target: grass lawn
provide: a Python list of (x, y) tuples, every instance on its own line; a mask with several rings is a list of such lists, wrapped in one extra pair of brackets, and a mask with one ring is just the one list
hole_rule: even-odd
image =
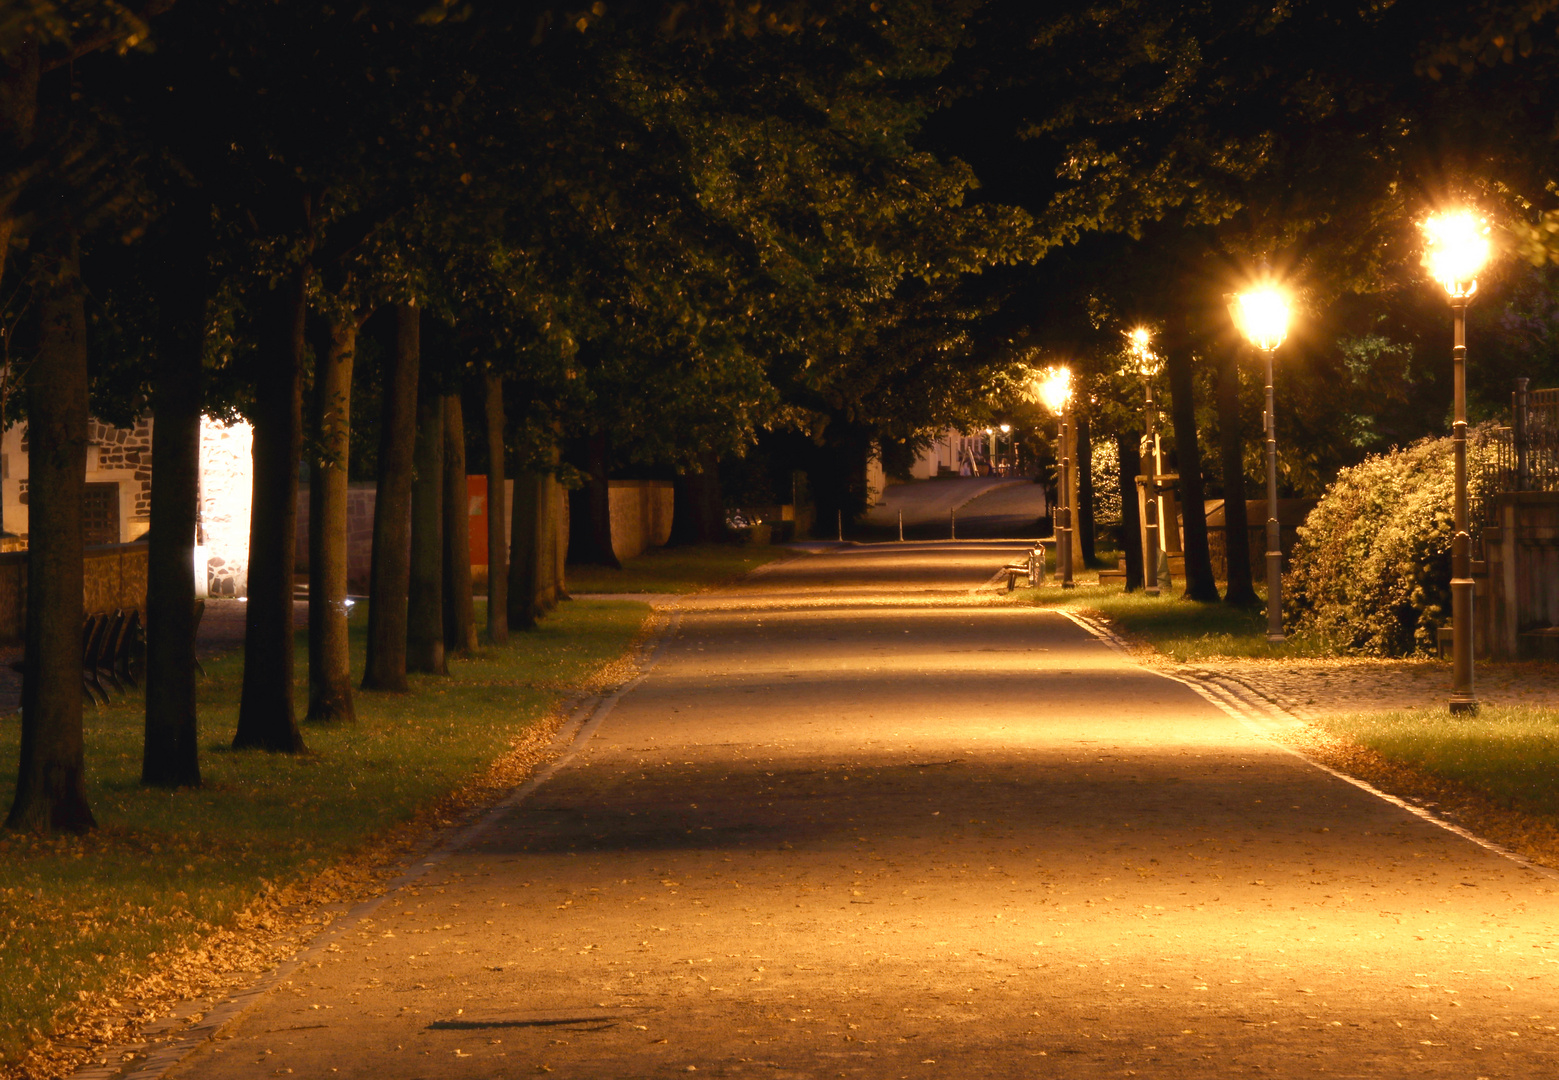
[(711, 544), (655, 548), (625, 562), (621, 570), (571, 564), (567, 569), (566, 583), (570, 593), (688, 593), (716, 587), (733, 581), (754, 568), (792, 554), (788, 549), (755, 545)]
[(1382, 757), (1481, 792), (1505, 807), (1559, 820), (1559, 713), (1547, 709), (1483, 705), (1476, 716), (1454, 716), (1445, 709), (1360, 713), (1323, 718), (1320, 723), (1325, 729), (1379, 753)]
[[(246, 908), (267, 885), (298, 879), (458, 788), (552, 711), (565, 695), (625, 652), (643, 628), (649, 608), (637, 603), (580, 601), (563, 605), (533, 633), (516, 636), (514, 644), (450, 663), (451, 678), (414, 677), (409, 695), (358, 694), (356, 725), (304, 728), (309, 755), (296, 757), (227, 749), (235, 725), (242, 666), (241, 652), (207, 660), (201, 691), (204, 788), (169, 793), (139, 787), (143, 709), (139, 694), (86, 714), (89, 796), (101, 828), (90, 837), (43, 839), (0, 832), (0, 1061), (15, 1059), (39, 1032), (66, 1018), (78, 995), (113, 987)], [(0, 721), (0, 806), (11, 802), (20, 725), (15, 715)], [(305, 712), (306, 649), (300, 632), (297, 668), (300, 716)], [(355, 671), (362, 671), (364, 615), (352, 627)]]
[[(1325, 642), (1295, 635), (1277, 645), (1267, 643), (1265, 608), (1241, 609), (1220, 604), (1205, 604), (1179, 599), (1180, 584), (1155, 598), (1142, 592), (1125, 593), (1121, 585), (1080, 584), (1077, 589), (1064, 591), (1055, 586), (1053, 576), (1038, 590), (1019, 590), (1013, 594), (1015, 602), (1104, 614), (1129, 635), (1145, 642), (1162, 654), (1184, 664), (1218, 658), (1291, 658), (1335, 655), (1335, 649)], [(1095, 571), (1078, 576), (1079, 582), (1098, 581)]]

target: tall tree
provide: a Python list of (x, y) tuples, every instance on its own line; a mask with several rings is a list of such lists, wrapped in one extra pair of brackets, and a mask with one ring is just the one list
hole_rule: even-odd
[(410, 574), (412, 484), (414, 473), (418, 375), (420, 363), (420, 307), (409, 302), (395, 305), (395, 338), (384, 383), (371, 561), (367, 651), (363, 688), (400, 692), (406, 691), (408, 594)]
[(527, 470), (519, 473), (514, 480), (509, 571), (506, 593), (508, 605), (507, 625), (516, 630), (533, 629), (542, 614), (538, 598), (544, 576), (551, 577), (550, 565), (542, 565), (551, 558), (543, 533), (548, 516), (551, 478), (543, 473)]
[(1165, 359), (1171, 398), (1171, 416), (1175, 438), (1185, 562), (1185, 598), (1202, 602), (1216, 602), (1220, 599), (1211, 566), (1206, 519), (1201, 457), (1196, 422), (1196, 408), (1194, 398), (1193, 345), (1185, 334), (1169, 334), (1165, 343)]
[(198, 748), (194, 558), (200, 478), (199, 444), (205, 380), (204, 360), (206, 316), (210, 290), (211, 206), (191, 194), (166, 222), (158, 240), (157, 281), (160, 310), (154, 373), (151, 515), (148, 544), (145, 728), (141, 782), (162, 787), (198, 786), (201, 782)]
[(67, 221), (55, 221), (36, 238), (40, 251), (39, 355), (26, 374), (30, 451), (28, 568), (20, 766), (15, 796), (7, 820), (8, 827), (36, 831), (84, 831), (96, 826), (86, 795), (80, 662), (84, 613), (82, 501), (84, 494), (88, 413), (87, 333), (77, 236)]
[(1121, 542), (1126, 574), (1124, 588), (1127, 593), (1144, 588), (1144, 565), (1140, 513), (1137, 498), (1137, 479), (1141, 472), (1140, 432), (1133, 430), (1123, 430), (1116, 433), (1119, 490), (1121, 494), (1122, 519), (1121, 524)]
[(489, 368), (484, 379), (484, 412), (488, 461), (487, 538), (488, 566), (487, 633), (491, 644), (502, 645), (508, 642), (508, 605), (509, 559), (507, 532), (508, 526), (506, 476), (506, 426), (503, 397), (503, 381), (499, 374)]
[(311, 723), (355, 720), (350, 668), (347, 597), (348, 460), (350, 437), (350, 394), (359, 325), (357, 311), (344, 307), (329, 314), (327, 346), (315, 365), (312, 423), (313, 458), (311, 462), (309, 544), (309, 691), (307, 719)]
[(1241, 431), (1239, 370), (1236, 353), (1232, 348), (1217, 348), (1217, 379), (1216, 398), (1224, 497), (1225, 545), (1227, 572), (1226, 603), (1236, 606), (1254, 606), (1258, 602), (1253, 585), (1243, 455), (1244, 444)]
[(570, 562), (600, 565), (620, 570), (621, 565), (614, 548), (611, 526), (609, 468), (609, 437), (604, 428), (598, 427), (580, 441), (581, 458), (580, 465), (585, 475), (584, 486), (572, 493), (570, 500), (570, 540), (568, 558)]
[(435, 374), (423, 363), (418, 388), (411, 509), (410, 569), (407, 620), (407, 670), (447, 675), (444, 627), (443, 577), (444, 471), (444, 399)]
[(258, 360), (253, 409), (253, 486), (244, 667), (235, 749), (255, 748), (297, 754), (307, 749), (298, 726), (294, 701), (294, 581), (299, 458), (302, 444), (303, 364), (308, 267), (301, 266), (279, 278), (263, 301), (258, 322)]
[(443, 428), (444, 435), (442, 496), (443, 512), (443, 624), (446, 652), (467, 653), (475, 647), (475, 626), (469, 538), (470, 518), (466, 463), (465, 429), (461, 394), (453, 393), (444, 395)]

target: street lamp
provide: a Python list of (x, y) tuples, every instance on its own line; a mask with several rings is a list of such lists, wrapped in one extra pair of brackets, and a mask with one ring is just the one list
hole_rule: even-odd
[(1047, 368), (1038, 387), (1038, 393), (1043, 404), (1058, 419), (1060, 444), (1059, 497), (1057, 501), (1054, 530), (1057, 542), (1057, 571), (1063, 589), (1073, 588), (1072, 567), (1070, 474), (1071, 464), (1069, 450), (1070, 408), (1072, 397), (1071, 372), (1064, 366)]
[(1137, 372), (1143, 380), (1145, 392), (1145, 414), (1151, 458), (1145, 502), (1144, 555), (1144, 590), (1147, 595), (1159, 596), (1158, 569), (1160, 543), (1158, 512), (1158, 476), (1162, 474), (1156, 423), (1157, 413), (1153, 391), (1153, 379), (1159, 371), (1160, 361), (1150, 348), (1151, 332), (1145, 327), (1137, 327), (1128, 334), (1129, 347)]
[[(999, 425), (1000, 432), (1005, 435), (1010, 435), (1012, 425), (1005, 423)], [(1009, 452), (1015, 452), (1015, 444), (1009, 437)]]
[(1436, 280), (1446, 289), (1453, 312), (1453, 354), (1454, 400), (1453, 433), (1454, 459), (1454, 534), (1452, 556), (1453, 683), (1449, 706), (1451, 713), (1475, 713), (1479, 707), (1474, 689), (1473, 629), (1473, 589), (1467, 489), (1466, 448), (1466, 365), (1465, 320), (1467, 306), (1478, 290), (1476, 276), (1490, 257), (1488, 225), (1468, 210), (1432, 215), (1423, 225), (1426, 243), (1424, 262)]
[(1267, 541), (1266, 564), (1267, 573), (1268, 641), (1276, 644), (1285, 640), (1281, 598), (1281, 554), (1277, 494), (1277, 461), (1274, 401), (1274, 354), (1286, 337), (1290, 314), (1287, 299), (1276, 289), (1267, 287), (1238, 295), (1229, 308), (1238, 329), (1263, 354), (1265, 361), (1265, 400), (1264, 423), (1266, 446), (1268, 517), (1266, 527)]

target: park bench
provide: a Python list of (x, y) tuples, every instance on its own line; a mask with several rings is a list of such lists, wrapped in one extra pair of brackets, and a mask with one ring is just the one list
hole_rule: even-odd
[(144, 649), (144, 634), (137, 609), (89, 614), (83, 622), (83, 690), (89, 700), (106, 704), (110, 698), (106, 683), (122, 694), (127, 686), (136, 687)]
[(1007, 592), (1015, 590), (1017, 580), (1020, 576), (1027, 577), (1028, 587), (1038, 587), (1044, 580), (1046, 557), (1045, 544), (1054, 541), (1037, 540), (1024, 559), (1004, 565), (1002, 569), (1007, 575)]

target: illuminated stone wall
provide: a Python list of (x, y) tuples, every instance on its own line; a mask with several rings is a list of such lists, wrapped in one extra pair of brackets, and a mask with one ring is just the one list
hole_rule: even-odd
[(252, 488), (252, 428), (242, 421), (228, 426), (204, 416), (201, 423), (200, 454), (201, 483), (197, 544), (206, 550), (209, 594), (215, 596), (246, 596)]

